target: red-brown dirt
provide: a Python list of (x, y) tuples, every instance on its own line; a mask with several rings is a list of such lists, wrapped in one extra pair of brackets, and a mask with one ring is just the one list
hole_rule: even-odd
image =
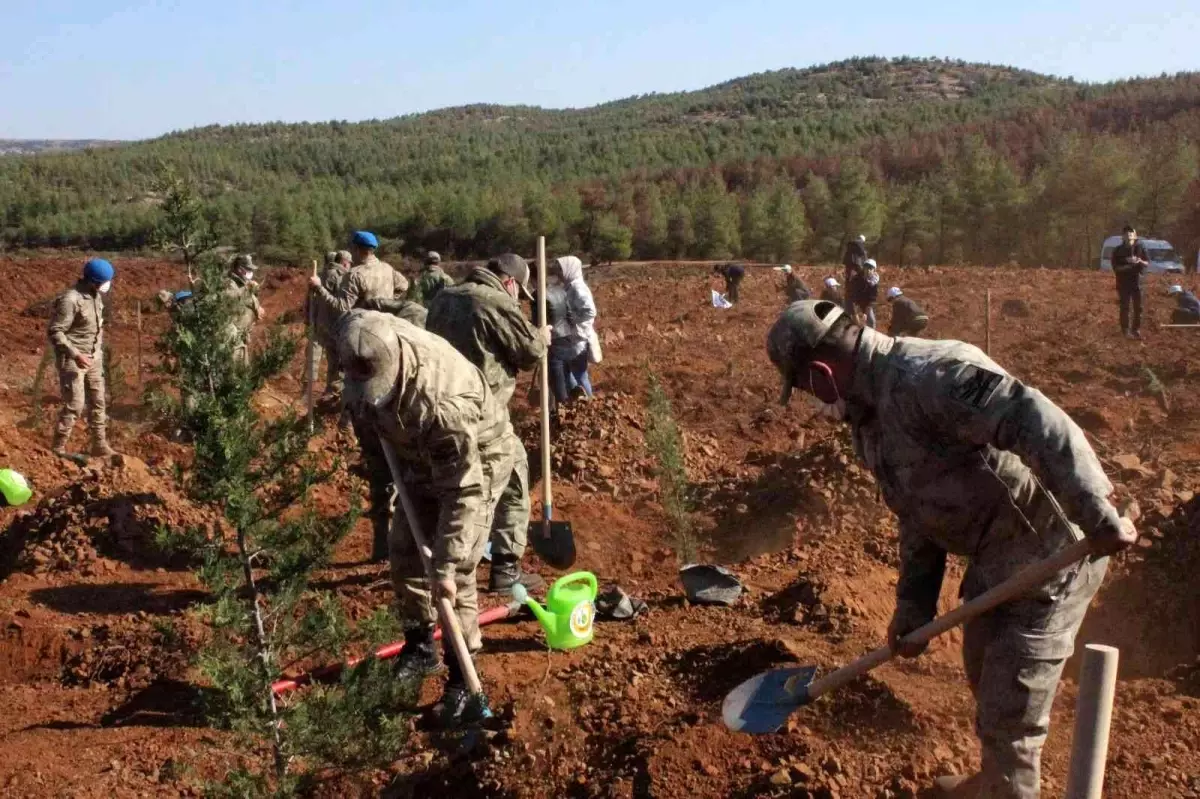
[[(538, 626), (530, 619), (488, 627), (479, 666), (491, 698), (512, 726), (469, 760), (447, 755), (417, 733), (393, 766), (362, 783), (330, 782), (326, 795), (446, 796), (913, 797), (933, 776), (978, 765), (972, 711), (953, 633), (919, 659), (888, 664), (864, 681), (797, 713), (787, 733), (758, 737), (732, 734), (720, 724), (720, 698), (739, 681), (772, 664), (798, 662), (834, 667), (881, 643), (890, 613), (896, 562), (896, 521), (877, 499), (872, 478), (855, 463), (844, 431), (811, 415), (801, 401), (780, 409), (777, 380), (761, 342), (782, 301), (767, 270), (751, 270), (740, 307), (724, 312), (709, 307), (706, 266), (636, 264), (592, 270), (606, 360), (593, 371), (598, 399), (565, 412), (555, 457), (556, 514), (573, 521), (580, 544), (579, 566), (647, 601), (650, 612), (631, 623), (600, 622), (594, 644), (568, 653), (548, 653)], [(1, 511), (0, 656), (0, 788), (9, 796), (191, 796), (241, 754), (198, 716), (180, 643), (199, 635), (183, 612), (200, 596), (198, 583), (178, 564), (156, 561), (141, 545), (159, 522), (176, 526), (212, 518), (178, 494), (171, 473), (189, 451), (164, 437), (139, 401), (135, 303), (142, 300), (144, 378), (153, 381), (153, 341), (167, 320), (151, 303), (155, 291), (184, 285), (179, 265), (118, 257), (109, 340), (116, 362), (112, 435), (125, 464), (84, 469), (51, 456), (47, 446), (58, 393), (52, 368), (31, 395), (43, 344), (47, 299), (73, 282), (80, 258), (0, 258), (5, 356), (0, 363), (0, 464), (24, 471), (37, 489), (36, 505)], [(957, 269), (884, 269), (885, 284), (900, 283), (933, 315), (931, 333), (984, 345), (984, 291), (993, 290), (992, 354), (1001, 364), (1054, 399), (1087, 429), (1121, 496), (1138, 500), (1142, 545), (1115, 561), (1079, 640), (1115, 644), (1122, 657), (1107, 786), (1109, 796), (1200, 797), (1200, 519), (1200, 409), (1195, 389), (1200, 340), (1187, 331), (1157, 330), (1169, 312), (1162, 278), (1151, 281), (1146, 341), (1132, 344), (1117, 335), (1111, 277), (1074, 271)], [(691, 607), (684, 602), (643, 432), (647, 368), (659, 374), (686, 437), (686, 461), (696, 500), (695, 520), (712, 558), (731, 566), (749, 590), (733, 609)], [(324, 578), (358, 617), (390, 599), (382, 568), (363, 566), (370, 534), (362, 522)], [(1045, 757), (1045, 795), (1061, 795), (1069, 753), (1078, 665), (1067, 668)], [(295, 320), (305, 275), (267, 269), (262, 297), (270, 317)], [(299, 401), (300, 359), (261, 399), (269, 407)], [(319, 489), (320, 504), (332, 513), (345, 507), (350, 481), (344, 476)], [(536, 430), (521, 387), (515, 412), (536, 464)], [(1026, 301), (1030, 316), (1008, 316), (1000, 306), (1013, 298)], [(955, 563), (942, 596), (949, 607), (962, 569)], [(801, 274), (814, 286), (826, 272), (804, 267)], [(321, 446), (342, 446), (331, 432)]]

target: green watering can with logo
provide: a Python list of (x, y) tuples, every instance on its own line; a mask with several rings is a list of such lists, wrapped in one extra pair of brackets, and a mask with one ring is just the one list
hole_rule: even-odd
[(519, 583), (513, 586), (513, 598), (529, 607), (546, 632), (547, 642), (550, 648), (565, 650), (582, 646), (593, 640), (594, 602), (598, 592), (597, 578), (590, 572), (581, 571), (566, 575), (555, 582), (547, 592), (545, 609), (530, 597), (524, 587)]

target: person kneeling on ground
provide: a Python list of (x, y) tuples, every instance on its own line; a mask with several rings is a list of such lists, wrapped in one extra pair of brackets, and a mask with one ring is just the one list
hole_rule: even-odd
[(787, 304), (811, 298), (812, 291), (795, 272), (791, 265), (785, 264), (784, 266), (774, 268), (784, 276), (782, 288)]
[(1200, 300), (1191, 292), (1184, 289), (1179, 285), (1172, 285), (1168, 291), (1168, 295), (1176, 297), (1177, 307), (1172, 311), (1171, 324), (1200, 324)]
[(982, 771), (972, 776), (937, 779), (943, 796), (1037, 799), (1040, 789), (1040, 761), (1057, 684), (1086, 611), (1104, 576), (1108, 555), (1130, 546), (1138, 537), (1129, 519), (1122, 519), (1108, 499), (1114, 489), (1080, 428), (1044, 395), (1016, 380), (976, 347), (961, 342), (895, 338), (861, 326), (833, 302), (809, 301), (790, 305), (769, 330), (767, 352), (782, 377), (781, 403), (786, 405), (794, 388), (808, 392), (821, 413), (850, 424), (856, 454), (874, 474), (884, 499), (899, 521), (900, 561), (895, 610), (888, 631), (890, 647), (903, 657), (918, 657), (926, 647), (905, 643), (905, 636), (935, 618), (949, 552), (969, 559), (961, 590), (963, 601), (974, 599), (1024, 569), (1088, 537), (1094, 557), (1071, 565), (1026, 596), (1008, 602), (965, 624), (963, 635), (964, 668), (977, 705), (976, 730), (982, 745)]
[[(483, 646), (478, 621), (476, 569), (483, 555), (496, 504), (510, 477), (514, 458), (505, 443), (507, 415), (494, 399), (478, 369), (440, 337), (385, 313), (354, 309), (338, 322), (336, 335), (339, 361), (345, 370), (344, 400), (359, 429), (396, 451), (401, 478), (431, 550), (435, 580), (432, 591), (452, 601), (468, 648), (473, 653)], [(392, 580), (405, 633), (405, 646), (394, 666), (402, 679), (422, 679), (439, 669), (433, 636), (436, 617), (430, 584), (404, 511), (396, 511), (388, 542)], [(469, 720), (482, 709), (474, 706), (448, 635), (443, 647), (448, 676), (444, 693), (433, 712), (447, 727)]]
[(915, 337), (925, 330), (928, 325), (929, 320), (927, 315), (915, 301), (903, 294), (902, 289), (898, 287), (891, 287), (887, 293), (887, 299), (892, 309), (892, 314), (888, 334), (894, 337), (902, 336)]

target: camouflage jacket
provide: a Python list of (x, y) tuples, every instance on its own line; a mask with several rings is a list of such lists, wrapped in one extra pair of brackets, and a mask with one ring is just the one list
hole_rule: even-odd
[(242, 340), (246, 340), (262, 309), (253, 287), (239, 278), (231, 275), (226, 278), (223, 294), (234, 302), (235, 314), (231, 324)]
[(390, 314), (421, 328), (425, 328), (428, 313), (424, 306), (398, 295), (390, 299), (372, 299), (361, 304), (364, 309), (378, 311)]
[(492, 447), (504, 446), (508, 425), (503, 409), (495, 402), (480, 372), (443, 339), (393, 316), (356, 309), (352, 314), (370, 314), (399, 340), (400, 367), (394, 396), (380, 408), (374, 409), (353, 401), (354, 385), (348, 374), (346, 389), (347, 404), (366, 426), (392, 444), (401, 461), (404, 483), (421, 494), (435, 498), (439, 506), (438, 525), (431, 538), (435, 567), (441, 576), (453, 573), (456, 564), (466, 560), (476, 532), (470, 528), (479, 522), (471, 509), (479, 503), (485, 481), (481, 453)]
[(422, 304), (428, 307), (441, 290), (455, 285), (453, 279), (438, 265), (426, 265), (421, 271), (409, 290), (408, 299)]
[[(875, 475), (885, 502), (899, 517), (901, 561), (897, 598), (920, 608), (922, 617), (931, 618), (935, 611), (947, 552), (970, 558), (975, 586), (992, 587), (1028, 564), (1044, 558), (1080, 539), (1082, 530), (1096, 530), (1104, 519), (1116, 523), (1116, 510), (1107, 499), (1113, 488), (1079, 427), (1043, 394), (1018, 382), (975, 347), (958, 341), (931, 341), (890, 337), (866, 328), (856, 354), (857, 364), (846, 405), (857, 453)], [(1051, 599), (1068, 578), (1061, 574), (1042, 587), (1040, 596)], [(1063, 524), (1056, 507), (1076, 523)]]
[(334, 323), (343, 314), (353, 309), (362, 307), (366, 301), (374, 299), (390, 299), (394, 296), (395, 270), (388, 264), (371, 255), (363, 263), (352, 266), (335, 290), (330, 290), (323, 285), (312, 290), (319, 305), (324, 304)]
[(88, 282), (80, 281), (76, 286), (63, 292), (55, 298), (48, 328), (49, 344), (54, 347), (59, 368), (69, 360), (79, 355), (95, 358), (101, 351), (104, 320), (104, 305), (102, 295), (91, 290)]
[(526, 319), (518, 302), (505, 291), (499, 278), (486, 268), (475, 268), (462, 283), (441, 291), (429, 306), (427, 329), (443, 337), (481, 371), (498, 403), (506, 410), (515, 390), (518, 371), (532, 369), (544, 355), (546, 347), (536, 328)]
[[(333, 333), (339, 314), (335, 313), (335, 309), (325, 302), (316, 301), (311, 290), (308, 296), (309, 312), (314, 314), (314, 333), (316, 340), (326, 347), (332, 346)], [(343, 282), (349, 273), (349, 268), (340, 263), (326, 264), (319, 275), (322, 282), (322, 286), (326, 291), (335, 296), (339, 294)]]

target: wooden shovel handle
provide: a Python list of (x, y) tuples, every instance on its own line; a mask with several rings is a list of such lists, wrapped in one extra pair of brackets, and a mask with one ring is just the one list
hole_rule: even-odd
[[(417, 514), (401, 478), (399, 460), (392, 444), (381, 436), (380, 443), (392, 474), (395, 490), (409, 524), (409, 528), (422, 559), (432, 592), (437, 596), (436, 577), (433, 565), (433, 555), (421, 528)], [(439, 596), (437, 600), (437, 609), (441, 622), (444, 637), (449, 637), (471, 694), (482, 694), (482, 685), (475, 668), (453, 605), (447, 597)]]
[[(1050, 557), (1027, 567), (1012, 577), (982, 594), (906, 635), (902, 640), (907, 643), (922, 644), (1004, 603), (1020, 596), (1044, 582), (1063, 569), (1091, 554), (1091, 543), (1084, 538)], [(847, 665), (809, 684), (807, 694), (810, 700), (841, 687), (893, 658), (894, 654), (889, 646), (885, 645)]]
[[(540, 382), (541, 459), (543, 491), (543, 537), (550, 538), (550, 522), (553, 517), (552, 506), (550, 427), (548, 353), (548, 346), (542, 357), (540, 372)], [(539, 236), (537, 244), (538, 296), (538, 313), (539, 325), (543, 328), (548, 324), (546, 290), (547, 279), (546, 270), (545, 236)]]

